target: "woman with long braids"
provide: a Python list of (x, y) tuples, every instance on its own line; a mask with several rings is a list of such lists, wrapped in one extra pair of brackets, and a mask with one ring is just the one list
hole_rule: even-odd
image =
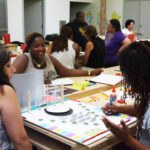
[(125, 80), (125, 95), (126, 93), (126, 87), (130, 87), (132, 91), (131, 95), (135, 97), (135, 101), (134, 105), (130, 105), (118, 106), (114, 105), (110, 106), (108, 104), (104, 107), (102, 108), (105, 113), (110, 111), (110, 115), (116, 113), (122, 113), (129, 114), (129, 115), (137, 117), (137, 137), (135, 138), (131, 135), (129, 129), (122, 120), (121, 122), (121, 126), (118, 126), (111, 122), (106, 118), (104, 116), (103, 121), (110, 131), (118, 137), (123, 140), (123, 141), (128, 147), (128, 149), (122, 146), (121, 148), (115, 148), (113, 149), (126, 150), (130, 149), (137, 150), (150, 150), (150, 47), (146, 46), (146, 44), (142, 43), (136, 43), (136, 42), (131, 44), (121, 52), (119, 60), (120, 60), (120, 69)]
[(29, 141), (28, 137), (24, 128), (23, 123), (21, 116), (19, 103), (13, 87), (12, 86), (10, 82), (10, 79), (15, 71), (15, 69), (12, 65), (10, 60), (11, 58), (11, 54), (9, 50), (8, 52), (8, 49), (0, 47), (0, 150), (11, 150), (11, 142), (12, 142), (17, 150), (31, 150), (31, 145)]
[(47, 83), (55, 79), (57, 74), (64, 77), (71, 76), (79, 76), (96, 75), (100, 74), (102, 71), (102, 69), (97, 69), (90, 71), (83, 71), (76, 69), (69, 69), (63, 65), (56, 59), (53, 56), (46, 54), (46, 50), (45, 41), (43, 37), (40, 33), (34, 32), (29, 34), (28, 34), (26, 38), (26, 42), (27, 46), (25, 52), (29, 52), (30, 53), (25, 53), (20, 56), (15, 60), (14, 65), (16, 68), (16, 73), (34, 72), (35, 71), (40, 70), (38, 69), (44, 70), (44, 81)]

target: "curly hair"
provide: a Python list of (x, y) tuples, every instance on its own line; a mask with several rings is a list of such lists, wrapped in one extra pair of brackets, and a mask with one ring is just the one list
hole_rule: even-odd
[(42, 36), (43, 35), (37, 32), (33, 32), (29, 33), (26, 37), (25, 42), (27, 45), (27, 46), (24, 51), (24, 53), (27, 52), (29, 52), (29, 50), (32, 44), (36, 38), (40, 37), (45, 41), (44, 37)]
[(98, 33), (97, 32), (96, 28), (92, 25), (89, 25), (83, 28), (84, 32), (91, 40), (95, 39)]
[(120, 67), (120, 69), (125, 79), (125, 95), (127, 92), (127, 88), (131, 88), (130, 89), (132, 92), (129, 94), (135, 97), (135, 105), (136, 111), (137, 109), (136, 115), (138, 122), (137, 121), (138, 127), (138, 136), (139, 134), (141, 129), (142, 123), (143, 118), (145, 113), (147, 109), (148, 104), (150, 100), (150, 47), (143, 43), (145, 42), (141, 42), (139, 43), (136, 42), (132, 43), (126, 48), (124, 50), (120, 55), (119, 61)]
[(5, 73), (4, 66), (10, 61), (12, 54), (7, 48), (1, 47), (0, 48), (0, 93), (3, 93), (3, 87), (4, 85), (8, 85), (12, 87), (13, 87), (10, 82), (9, 79), (9, 78)]

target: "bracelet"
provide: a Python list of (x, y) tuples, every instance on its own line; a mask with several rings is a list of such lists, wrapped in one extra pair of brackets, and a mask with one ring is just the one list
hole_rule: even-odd
[(91, 76), (91, 70), (88, 70), (88, 76)]

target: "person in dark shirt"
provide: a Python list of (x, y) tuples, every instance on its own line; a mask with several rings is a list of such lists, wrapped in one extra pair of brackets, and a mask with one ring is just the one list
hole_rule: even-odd
[(105, 49), (105, 44), (103, 40), (97, 36), (97, 31), (95, 27), (91, 25), (89, 25), (84, 28), (84, 35), (85, 37), (88, 41), (86, 45), (85, 53), (83, 61), (83, 65), (84, 65), (91, 68), (99, 68), (104, 67), (104, 63)]
[(87, 42), (87, 41), (83, 35), (82, 36), (83, 31), (83, 27), (87, 26), (88, 25), (85, 21), (85, 16), (84, 12), (77, 12), (76, 14), (76, 18), (71, 22), (65, 25), (66, 26), (68, 26), (72, 28), (73, 32), (73, 40), (74, 42), (79, 44), (82, 49), (82, 51), (85, 51), (85, 46)]

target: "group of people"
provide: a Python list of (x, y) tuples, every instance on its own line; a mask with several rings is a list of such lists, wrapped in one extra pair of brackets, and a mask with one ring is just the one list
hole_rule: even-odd
[[(26, 40), (27, 47), (26, 48), (25, 53), (18, 57), (12, 65), (10, 60), (11, 58), (11, 53), (5, 48), (0, 48), (0, 121), (0, 149), (10, 150), (10, 140), (18, 150), (28, 150), (32, 149), (28, 137), (24, 128), (20, 112), (20, 107), (13, 87), (10, 82), (13, 73), (23, 73), (32, 72), (38, 70), (44, 70), (44, 79), (45, 83), (49, 83), (56, 78), (56, 75), (64, 76), (77, 76), (98, 75), (103, 71), (100, 67), (107, 66), (120, 65), (120, 69), (125, 80), (125, 90), (128, 86), (132, 91), (131, 95), (135, 97), (135, 104), (133, 105), (117, 106), (113, 104), (111, 106), (107, 104), (102, 108), (104, 112), (109, 112), (109, 116), (118, 113), (125, 113), (137, 117), (137, 138), (134, 138), (130, 133), (129, 129), (122, 120), (121, 122), (121, 126), (117, 126), (104, 117), (103, 121), (111, 132), (124, 141), (127, 146), (123, 145), (120, 149), (127, 149), (146, 150), (150, 150), (150, 84), (150, 48), (148, 42), (136, 42), (130, 43), (129, 39), (121, 32), (120, 24), (118, 20), (112, 19), (108, 22), (106, 37), (105, 41), (98, 37), (95, 27), (86, 25), (83, 29), (83, 34), (86, 39), (85, 50), (85, 54), (83, 64), (89, 67), (99, 69), (85, 70), (74, 69), (73, 66), (74, 61), (67, 59), (71, 54), (73, 58), (78, 57), (81, 46), (77, 41), (72, 42), (73, 36), (73, 31), (70, 27), (66, 26), (62, 29), (60, 35), (49, 47), (47, 53), (46, 50), (45, 41), (43, 37), (40, 33), (34, 32), (27, 35)], [(63, 62), (63, 59), (58, 57), (64, 52), (65, 59), (71, 63), (67, 67), (67, 63)], [(81, 20), (85, 17), (78, 15)], [(78, 22), (75, 19), (74, 23)], [(100, 52), (97, 50), (101, 48)], [(117, 147), (113, 148), (117, 150)]]
[(111, 19), (108, 24), (107, 27), (107, 31), (106, 35), (105, 40), (102, 40), (98, 34), (96, 28), (92, 25), (88, 25), (85, 21), (85, 16), (84, 12), (77, 12), (76, 17), (76, 19), (62, 27), (60, 32), (60, 36), (57, 37), (49, 47), (47, 51), (48, 54), (50, 54), (60, 61), (61, 61), (62, 64), (71, 69), (74, 69), (75, 63), (75, 58), (79, 57), (79, 52), (84, 50), (85, 54), (82, 62), (82, 66), (78, 69), (86, 70), (95, 68), (110, 67), (118, 65), (118, 58), (121, 51), (130, 44), (131, 40), (130, 36), (135, 34), (137, 33), (132, 31), (134, 26), (134, 20), (130, 19), (126, 21), (125, 26), (126, 28), (122, 30), (120, 24), (119, 20), (115, 19)]

